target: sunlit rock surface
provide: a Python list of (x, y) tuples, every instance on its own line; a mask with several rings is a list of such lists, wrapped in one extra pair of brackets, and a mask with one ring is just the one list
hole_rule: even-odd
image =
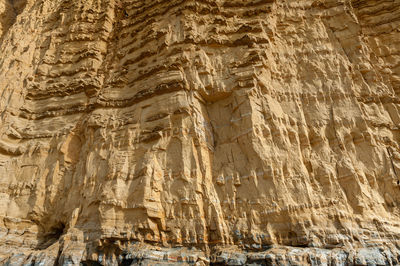
[(215, 263), (234, 265), (255, 264), (374, 265), (400, 264), (400, 204), (400, 2), (396, 0), (129, 0), (0, 0), (0, 264), (19, 265), (102, 265), (167, 263), (204, 265)]

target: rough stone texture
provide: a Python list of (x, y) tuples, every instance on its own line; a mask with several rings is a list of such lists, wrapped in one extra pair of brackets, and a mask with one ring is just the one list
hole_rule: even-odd
[(399, 264), (400, 214), (400, 112), (400, 1), (396, 0), (27, 0), (0, 0), (0, 264), (17, 265), (93, 265), (140, 264), (145, 265), (182, 263), (204, 265), (211, 263), (233, 265), (253, 264), (370, 265)]

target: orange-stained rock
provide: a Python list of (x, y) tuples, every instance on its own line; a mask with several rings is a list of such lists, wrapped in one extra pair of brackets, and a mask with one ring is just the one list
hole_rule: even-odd
[(214, 263), (237, 265), (248, 263), (335, 264), (398, 264), (400, 229), (400, 2), (371, 0), (104, 0), (0, 0), (0, 264), (18, 265), (36, 263), (68, 265), (95, 262), (107, 265), (125, 263), (182, 262), (203, 265)]

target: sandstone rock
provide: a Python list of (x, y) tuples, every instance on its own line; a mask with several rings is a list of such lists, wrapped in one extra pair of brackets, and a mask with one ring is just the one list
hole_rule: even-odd
[(354, 0), (197, 0), (0, 0), (0, 265), (86, 265), (151, 264), (157, 263), (206, 265), (212, 263), (235, 265), (250, 264), (336, 264), (395, 265), (399, 263), (400, 215), (400, 149), (399, 145), (400, 101), (400, 1)]

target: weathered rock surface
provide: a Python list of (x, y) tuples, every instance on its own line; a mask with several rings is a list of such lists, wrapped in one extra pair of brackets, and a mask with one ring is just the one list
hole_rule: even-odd
[(185, 263), (203, 265), (212, 263), (233, 265), (254, 264), (371, 265), (399, 265), (400, 215), (400, 1), (395, 0), (74, 0), (0, 0), (0, 264), (17, 265), (82, 265), (140, 263), (144, 265)]

